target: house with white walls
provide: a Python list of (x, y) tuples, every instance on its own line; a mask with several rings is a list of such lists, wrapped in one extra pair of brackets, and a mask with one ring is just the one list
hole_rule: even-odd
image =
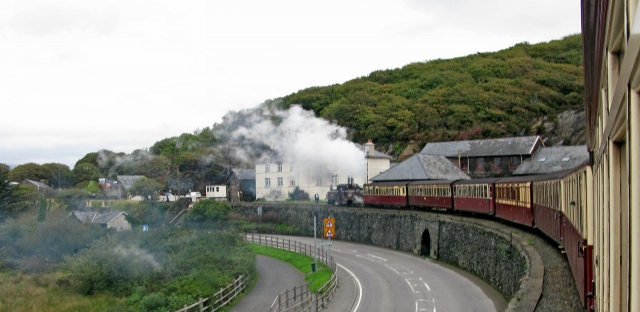
[(341, 171), (339, 162), (344, 160), (336, 158), (332, 163), (320, 165), (308, 162), (287, 162), (275, 154), (256, 162), (255, 169), (256, 198), (268, 200), (286, 200), (296, 187), (307, 192), (312, 199), (316, 193), (323, 199), (329, 190), (339, 184), (344, 184), (348, 183), (349, 178), (353, 178), (353, 183), (363, 186), (373, 177), (390, 168), (392, 157), (376, 151), (373, 143), (369, 140), (365, 145), (354, 144), (362, 153), (361, 162), (362, 171), (347, 173)]

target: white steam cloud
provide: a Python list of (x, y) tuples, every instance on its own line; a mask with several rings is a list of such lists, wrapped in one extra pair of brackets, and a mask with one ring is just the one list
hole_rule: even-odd
[(281, 110), (271, 111), (265, 108), (261, 111), (250, 116), (250, 120), (243, 121), (246, 126), (238, 128), (233, 134), (234, 138), (243, 137), (268, 145), (277, 152), (282, 161), (297, 164), (302, 164), (309, 167), (313, 166), (345, 175), (352, 176), (363, 176), (366, 171), (364, 154), (363, 150), (347, 139), (346, 129), (323, 119), (316, 117), (312, 111), (307, 111), (298, 105), (294, 105), (287, 110)]

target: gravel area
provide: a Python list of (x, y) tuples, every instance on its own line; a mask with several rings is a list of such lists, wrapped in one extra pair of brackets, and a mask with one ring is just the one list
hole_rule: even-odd
[(565, 255), (560, 252), (560, 250), (554, 242), (528, 233), (523, 233), (537, 250), (544, 263), (544, 280), (542, 293), (535, 310), (543, 312), (550, 311), (563, 311), (561, 312), (585, 311), (581, 304), (578, 291), (568, 262)]

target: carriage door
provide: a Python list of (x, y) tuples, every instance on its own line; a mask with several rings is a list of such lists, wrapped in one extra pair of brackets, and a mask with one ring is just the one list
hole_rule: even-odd
[(490, 213), (491, 215), (495, 215), (495, 203), (494, 188), (494, 184), (490, 184), (488, 185), (489, 191), (489, 199)]

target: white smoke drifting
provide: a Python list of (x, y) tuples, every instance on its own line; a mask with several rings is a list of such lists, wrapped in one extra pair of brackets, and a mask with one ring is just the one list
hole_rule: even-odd
[(307, 111), (298, 105), (294, 105), (287, 110), (271, 110), (264, 108), (251, 115), (248, 120), (244, 120), (244, 125), (232, 133), (235, 138), (244, 137), (267, 145), (277, 152), (282, 162), (300, 164), (309, 167), (315, 166), (320, 169), (338, 173), (349, 176), (362, 176), (366, 172), (364, 152), (353, 143), (347, 139), (346, 129), (323, 119), (316, 117), (312, 111)]

